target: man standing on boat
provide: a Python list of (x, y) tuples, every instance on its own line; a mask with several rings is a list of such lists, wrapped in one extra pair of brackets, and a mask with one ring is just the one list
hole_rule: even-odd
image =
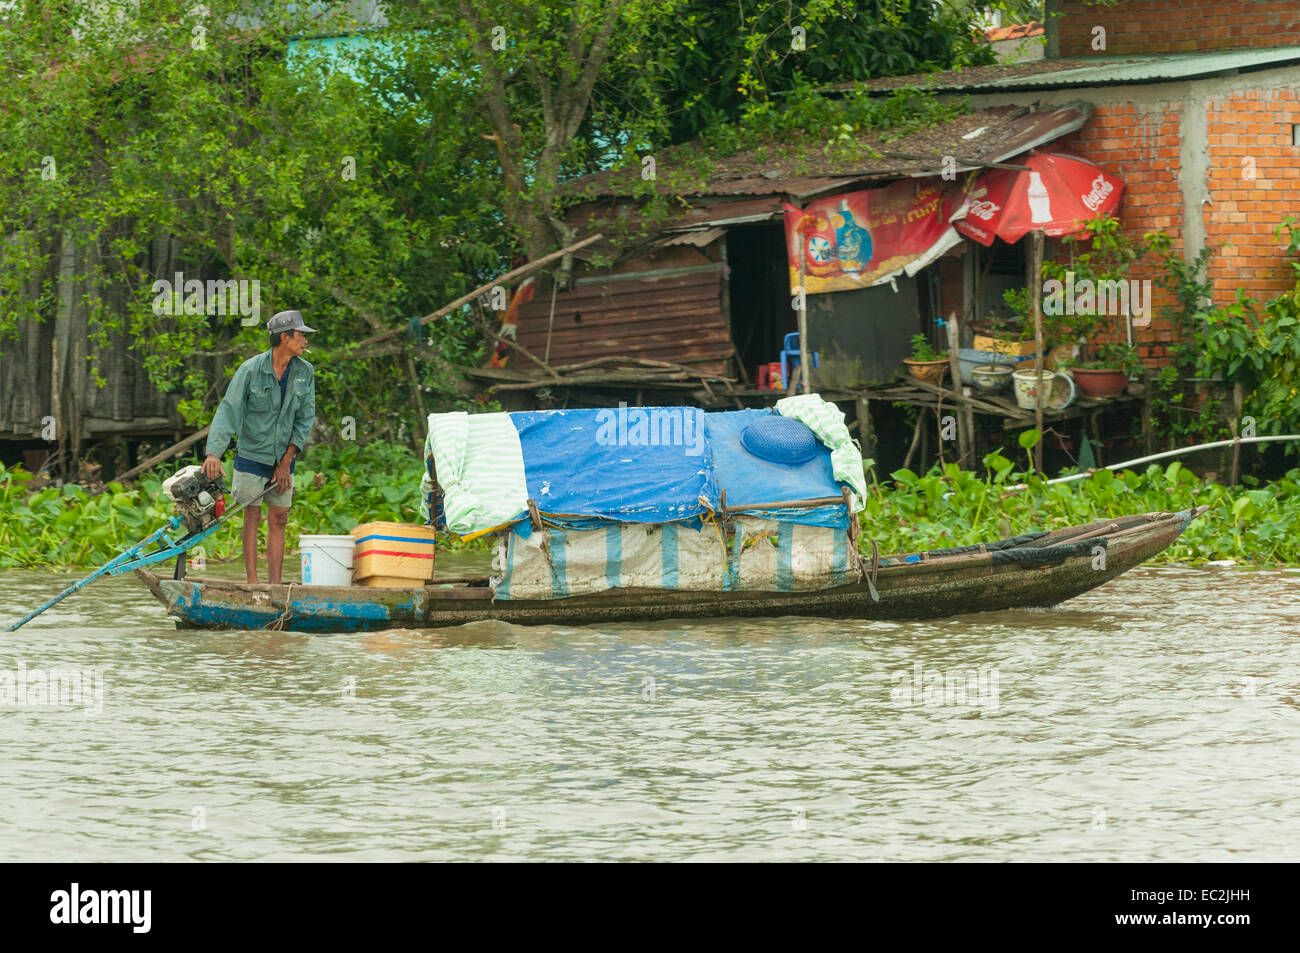
[[(238, 368), (214, 416), (206, 444), (205, 475), (214, 478), (223, 473), (221, 459), (233, 436), (236, 440), (232, 492), (235, 506), (252, 500), (271, 482), (275, 488), (264, 498), (268, 505), (267, 559), (270, 584), (280, 584), (287, 522), (293, 493), (292, 475), (296, 460), (305, 445), (315, 420), (314, 366), (302, 358), (314, 329), (306, 326), (299, 311), (291, 310), (275, 314), (267, 323), (271, 349), (247, 360)], [(257, 583), (257, 534), (261, 519), (261, 505), (245, 508), (242, 537), (247, 582)]]

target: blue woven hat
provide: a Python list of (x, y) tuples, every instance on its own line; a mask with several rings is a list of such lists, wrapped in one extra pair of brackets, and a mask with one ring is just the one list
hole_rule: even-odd
[(800, 421), (773, 414), (761, 418), (750, 424), (741, 433), (741, 443), (748, 452), (766, 461), (786, 464), (800, 464), (810, 460), (818, 453), (818, 441), (812, 430)]

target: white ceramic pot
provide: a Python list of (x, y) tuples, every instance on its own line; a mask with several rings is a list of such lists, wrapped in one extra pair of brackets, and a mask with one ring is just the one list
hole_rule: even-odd
[[(1067, 374), (1045, 370), (1039, 375), (1032, 369), (1016, 370), (1013, 374), (1017, 404), (1024, 410), (1035, 410), (1038, 386), (1044, 387), (1044, 409), (1056, 411), (1066, 408), (1073, 402), (1076, 396), (1074, 380)], [(1068, 397), (1062, 402), (1052, 402), (1052, 393), (1054, 378), (1064, 378), (1068, 382), (1069, 392)]]

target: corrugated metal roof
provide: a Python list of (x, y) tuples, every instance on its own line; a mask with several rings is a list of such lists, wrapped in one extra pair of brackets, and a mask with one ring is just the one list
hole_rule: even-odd
[(688, 229), (677, 233), (671, 234), (652, 243), (653, 247), (667, 247), (673, 245), (691, 245), (702, 248), (710, 244), (718, 238), (725, 234), (725, 227), (699, 227), (693, 226)]
[(1044, 25), (1036, 20), (1026, 24), (1019, 24), (987, 29), (983, 33), (989, 42), (996, 42), (1040, 36), (1044, 35), (1045, 31)]
[[(869, 93), (884, 93), (911, 86), (934, 90), (997, 91), (1024, 88), (1062, 88), (1184, 80), (1224, 73), (1279, 67), (1300, 61), (1300, 47), (1267, 48), (1111, 57), (1053, 59), (888, 78), (861, 84)], [(827, 88), (834, 91), (850, 91), (855, 85), (847, 82)]]
[(595, 275), (580, 280), (574, 288), (556, 295), (552, 321), (550, 295), (541, 295), (521, 308), (517, 333), (518, 341), (539, 358), (546, 356), (549, 326), (549, 363), (554, 366), (575, 364), (601, 357), (620, 356), (690, 364), (701, 369), (721, 371), (723, 362), (734, 351), (721, 301), (722, 267), (721, 263), (630, 275)]
[[(957, 118), (891, 140), (879, 135), (859, 138), (860, 155), (847, 158), (826, 152), (822, 141), (793, 145), (768, 145), (715, 161), (713, 174), (705, 181), (682, 183), (663, 173), (673, 165), (675, 152), (660, 157), (657, 192), (685, 196), (792, 196), (805, 199), (852, 183), (941, 174), (943, 156), (955, 157), (958, 171), (996, 163), (1081, 127), (1091, 113), (1089, 105), (1078, 103), (1039, 112), (1022, 106), (993, 107), (971, 111)], [(624, 169), (600, 173), (566, 184), (566, 191), (589, 196), (631, 196), (637, 191), (630, 183), (639, 181), (639, 169)], [(734, 215), (705, 217), (709, 225), (734, 220)]]

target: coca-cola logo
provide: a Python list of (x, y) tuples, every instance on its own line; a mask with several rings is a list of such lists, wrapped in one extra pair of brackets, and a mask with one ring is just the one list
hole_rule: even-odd
[(1114, 185), (1105, 179), (1104, 175), (1099, 174), (1091, 184), (1091, 191), (1082, 197), (1083, 204), (1090, 210), (1095, 212), (1109, 195), (1113, 192)]
[(986, 222), (991, 220), (996, 213), (1001, 209), (1001, 206), (993, 202), (986, 200), (971, 202), (968, 208), (968, 214), (977, 217)]

